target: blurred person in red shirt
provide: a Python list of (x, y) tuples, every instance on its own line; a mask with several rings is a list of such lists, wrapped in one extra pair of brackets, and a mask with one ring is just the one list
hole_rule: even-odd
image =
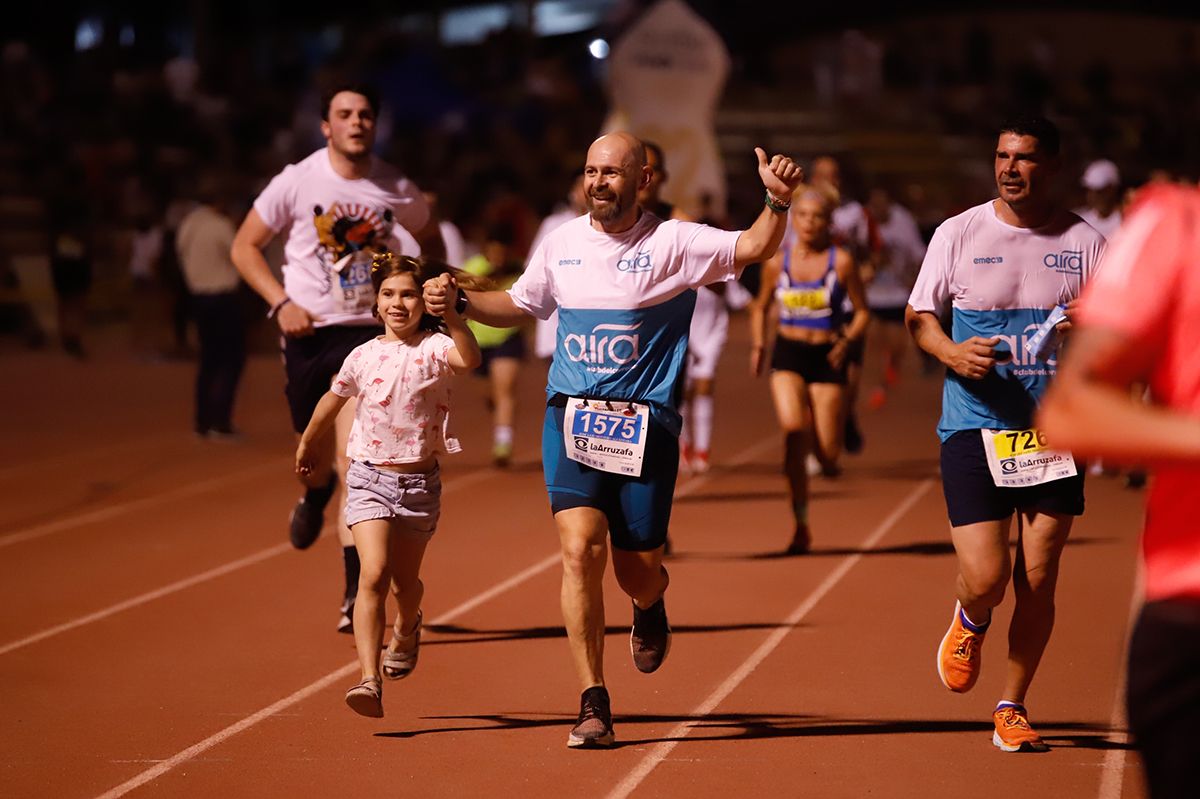
[[(1200, 557), (1200, 333), (1200, 190), (1162, 185), (1144, 190), (1106, 253), (1104, 268), (1083, 297), (1071, 347), (1043, 404), (1038, 424), (1055, 446), (1114, 463), (1147, 464), (1153, 469), (1142, 548), (1145, 571), (1145, 601), (1131, 639), (1127, 701), (1130, 727), (1143, 759), (1152, 797), (1194, 796), (1200, 777)], [(1148, 382), (1153, 402), (1146, 404), (1129, 391), (1132, 384)]]

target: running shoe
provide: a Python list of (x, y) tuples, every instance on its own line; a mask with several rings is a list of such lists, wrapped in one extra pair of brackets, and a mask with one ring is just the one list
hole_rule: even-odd
[(339, 611), (339, 621), (336, 629), (338, 633), (349, 634), (353, 634), (353, 619), (355, 603), (355, 597), (349, 597), (344, 599)]
[(694, 450), (690, 456), (690, 465), (691, 471), (695, 474), (704, 474), (708, 472), (710, 468), (710, 454), (708, 450)]
[(318, 488), (309, 488), (292, 510), (289, 520), (290, 541), (297, 550), (307, 549), (316, 541), (319, 536), (324, 523), (324, 512), (334, 492), (338, 478), (333, 474), (327, 486)]
[(595, 686), (584, 691), (581, 696), (581, 709), (575, 725), (569, 733), (567, 745), (572, 748), (610, 747), (615, 741), (608, 692), (604, 686)]
[(494, 466), (498, 468), (507, 468), (511, 463), (513, 451), (513, 445), (508, 442), (497, 442), (493, 445), (492, 454), (492, 461)]
[(671, 631), (665, 611), (664, 599), (660, 598), (655, 604), (644, 610), (633, 604), (633, 621), (630, 640), (630, 646), (635, 666), (642, 673), (652, 673), (658, 669), (665, 659), (670, 649)]
[(864, 444), (864, 440), (855, 415), (850, 415), (846, 420), (844, 428), (844, 448), (847, 453), (852, 454), (859, 454), (863, 450)]
[(684, 474), (691, 474), (693, 470), (693, 451), (689, 443), (680, 441), (679, 467), (679, 471)]
[(807, 524), (798, 524), (796, 528), (792, 539), (784, 553), (788, 555), (804, 555), (811, 551), (811, 533)]
[(953, 620), (939, 647), (937, 661), (938, 674), (944, 685), (953, 692), (965, 693), (973, 687), (978, 678), (981, 667), (981, 650), (985, 634), (973, 632), (963, 624), (961, 603), (956, 602)]
[(997, 708), (993, 715), (995, 729), (992, 741), (995, 746), (1006, 752), (1047, 752), (1050, 748), (1031, 727), (1028, 721), (1026, 708), (1019, 705), (1005, 705)]
[(867, 400), (868, 406), (871, 410), (876, 411), (884, 407), (887, 401), (887, 390), (882, 386), (878, 386), (870, 392)]

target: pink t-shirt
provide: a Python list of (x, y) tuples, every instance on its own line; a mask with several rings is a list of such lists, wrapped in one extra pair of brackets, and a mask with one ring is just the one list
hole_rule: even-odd
[(357, 398), (355, 418), (347, 446), (347, 456), (353, 460), (377, 465), (415, 463), (439, 453), (458, 453), (462, 447), (449, 430), (450, 378), (453, 374), (447, 355), (454, 347), (453, 339), (442, 333), (419, 332), (409, 341), (387, 341), (381, 336), (356, 347), (346, 359), (330, 389), (339, 396)]
[(370, 250), (383, 247), (409, 255), (419, 255), (419, 247), (412, 235), (428, 224), (430, 209), (416, 185), (389, 164), (374, 158), (368, 178), (346, 180), (332, 169), (327, 148), (322, 148), (298, 163), (290, 165), (274, 178), (256, 199), (253, 207), (269, 228), (276, 232), (287, 231), (283, 276), (285, 292), (293, 301), (318, 318), (315, 325), (378, 325), (371, 312), (375, 294), (369, 276)]
[[(1108, 248), (1103, 269), (1083, 296), (1079, 315), (1084, 325), (1117, 331), (1133, 340), (1150, 368), (1150, 386), (1154, 401), (1185, 415), (1200, 418), (1200, 241), (1200, 191), (1175, 187), (1148, 188)], [(1200, 598), (1200, 464), (1163, 466), (1157, 470), (1149, 492), (1143, 550), (1146, 567), (1146, 595), (1152, 600), (1183, 596)]]

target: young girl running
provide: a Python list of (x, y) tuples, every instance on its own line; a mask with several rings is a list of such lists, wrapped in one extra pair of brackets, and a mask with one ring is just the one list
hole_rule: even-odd
[[(824, 474), (835, 475), (842, 445), (844, 395), (848, 349), (864, 337), (869, 320), (858, 270), (850, 253), (832, 245), (830, 230), (832, 199), (817, 189), (801, 187), (794, 195), (791, 211), (792, 234), (778, 253), (764, 264), (758, 298), (751, 308), (751, 372), (761, 376), (766, 364), (765, 351), (773, 305), (778, 304), (778, 324), (771, 364), (770, 386), (778, 421), (785, 434), (785, 466), (795, 518), (795, 531), (786, 552), (799, 555), (809, 551), (807, 454), (814, 451)], [(849, 324), (842, 327), (841, 308), (846, 296), (855, 310)]]
[[(315, 466), (315, 444), (329, 432), (340, 409), (351, 398), (358, 400), (347, 450), (351, 463), (347, 475), (346, 519), (362, 564), (352, 623), (363, 680), (346, 692), (346, 704), (360, 715), (383, 717), (381, 674), (391, 680), (406, 677), (416, 667), (422, 618), (420, 608), (424, 587), (418, 575), (426, 546), (435, 530), (440, 512), (440, 478), (437, 454), (460, 452), (459, 442), (449, 433), (449, 382), (453, 373), (468, 373), (482, 361), (478, 343), (455, 308), (449, 308), (442, 319), (426, 314), (421, 292), (425, 280), (435, 278), (450, 286), (481, 287), (478, 281), (438, 263), (387, 253), (374, 256), (370, 275), (377, 296), (373, 313), (384, 322), (385, 333), (353, 350), (319, 404), (299, 443), (295, 469), (303, 475)], [(398, 605), (391, 642), (381, 656), (387, 592), (390, 584)]]

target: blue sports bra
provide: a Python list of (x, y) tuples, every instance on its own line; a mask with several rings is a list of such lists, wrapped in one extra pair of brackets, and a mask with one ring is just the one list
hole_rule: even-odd
[(838, 278), (835, 266), (836, 248), (830, 247), (826, 270), (819, 279), (807, 281), (794, 281), (790, 274), (790, 262), (792, 247), (785, 249), (783, 265), (775, 288), (775, 298), (780, 308), (779, 324), (787, 327), (831, 331), (840, 325), (845, 289)]

